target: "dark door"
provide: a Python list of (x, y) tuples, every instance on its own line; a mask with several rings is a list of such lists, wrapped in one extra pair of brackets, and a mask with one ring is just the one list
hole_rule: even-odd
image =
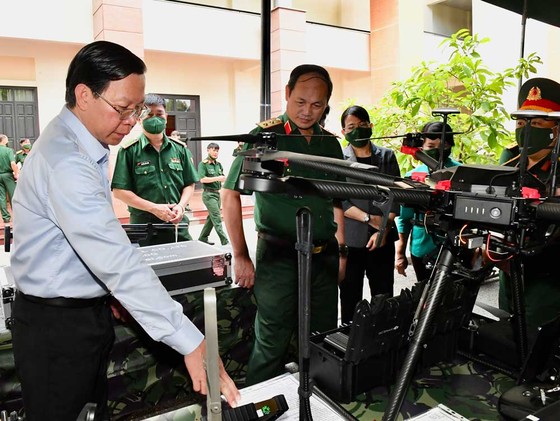
[[(161, 94), (166, 102), (166, 108), (168, 115), (168, 120), (166, 130), (166, 134), (170, 134), (174, 130), (178, 130), (181, 136), (181, 140), (186, 141), (190, 137), (200, 136), (200, 115), (199, 110), (200, 96), (169, 95)], [(187, 142), (187, 146), (192, 153), (196, 167), (202, 158), (201, 152), (200, 142)]]
[(16, 151), (20, 149), (19, 140), (22, 138), (29, 138), (33, 143), (39, 135), (37, 92), (36, 88), (16, 87), (0, 87), (0, 132), (8, 136), (9, 140), (9, 145)]

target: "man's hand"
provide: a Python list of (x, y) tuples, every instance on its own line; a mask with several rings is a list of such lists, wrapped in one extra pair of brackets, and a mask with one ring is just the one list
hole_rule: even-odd
[(408, 266), (408, 261), (405, 255), (403, 254), (398, 254), (396, 255), (395, 264), (395, 269), (397, 269), (398, 273), (402, 275), (406, 276), (406, 269)]
[[(379, 232), (374, 232), (376, 233), (372, 234), (366, 245), (366, 248), (370, 251), (372, 251), (378, 248), (376, 245), (377, 239), (379, 235)], [(386, 243), (387, 236), (388, 232), (388, 230), (386, 230), (383, 237), (380, 245), (379, 246), (379, 248), (383, 247)]]
[(171, 209), (174, 215), (172, 219), (168, 221), (173, 224), (177, 224), (181, 222), (183, 218), (184, 214), (184, 209), (180, 204), (176, 204), (174, 205), (169, 205), (174, 207), (171, 208)]
[(170, 204), (155, 204), (149, 211), (159, 219), (165, 222), (170, 222), (178, 218), (177, 212), (172, 209), (178, 205)]
[(338, 281), (339, 284), (345, 279), (347, 262), (347, 257), (340, 256), (339, 261)]
[(244, 256), (238, 257), (234, 256), (234, 265), (235, 283), (241, 287), (248, 288), (252, 288), (254, 284), (255, 276), (255, 271), (253, 263), (249, 256)]
[(122, 305), (118, 300), (113, 297), (110, 297), (110, 301), (109, 302), (112, 313), (114, 318), (124, 323), (128, 322), (131, 318), (131, 317), (129, 313)]
[[(204, 364), (206, 353), (206, 342), (204, 339), (199, 346), (191, 353), (185, 356), (184, 357), (184, 362), (193, 383), (193, 390), (204, 395), (208, 394), (208, 389), (205, 362)], [(240, 398), (240, 394), (235, 384), (226, 371), (225, 371), (222, 360), (219, 358), (218, 364), (219, 362), (220, 391), (225, 397), (228, 403), (231, 407), (235, 407)]]

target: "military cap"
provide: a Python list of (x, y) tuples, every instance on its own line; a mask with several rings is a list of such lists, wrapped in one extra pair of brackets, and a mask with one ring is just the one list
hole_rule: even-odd
[(544, 78), (533, 78), (526, 81), (521, 88), (518, 97), (518, 103), (519, 109), (526, 110), (537, 110), (547, 112), (560, 111), (560, 84), (550, 79)]

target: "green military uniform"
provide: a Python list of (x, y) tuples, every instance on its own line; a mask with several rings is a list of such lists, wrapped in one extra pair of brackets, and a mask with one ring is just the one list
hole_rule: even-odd
[[(228, 244), (229, 242), (222, 226), (220, 190), (222, 183), (218, 181), (210, 183), (203, 183), (203, 188), (202, 199), (204, 204), (208, 210), (208, 217), (200, 233), (199, 240), (207, 242), (210, 231), (214, 228), (220, 239), (222, 245)], [(222, 164), (209, 156), (198, 164), (198, 175), (199, 179), (206, 177), (216, 177), (224, 175)]]
[[(184, 188), (198, 181), (197, 173), (188, 154), (188, 150), (184, 142), (177, 140), (173, 140), (164, 135), (164, 140), (158, 153), (143, 133), (136, 139), (126, 144), (119, 150), (112, 179), (111, 189), (128, 190), (147, 200), (160, 204), (175, 204), (179, 202)], [(164, 223), (153, 214), (129, 206), (131, 224)], [(175, 242), (175, 231), (171, 228), (167, 230), (158, 230), (157, 235), (139, 243), (142, 246)], [(178, 235), (178, 241), (192, 240), (187, 228), (180, 228)], [(188, 218), (185, 214), (181, 223), (190, 223)]]
[(22, 167), (23, 165), (25, 160), (28, 155), (28, 153), (24, 153), (23, 150), (20, 150), (16, 152), (15, 156), (15, 160), (16, 164), (21, 164)]
[[(524, 291), (526, 319), (529, 326), (536, 327), (560, 314), (560, 267), (554, 262), (560, 255), (560, 245), (556, 240), (546, 246), (541, 253), (531, 256), (522, 256), (521, 261), (524, 267)], [(528, 172), (542, 182), (541, 196), (547, 196), (546, 183), (549, 179), (551, 164), (550, 154), (530, 168)], [(508, 274), (500, 270), (499, 307), (507, 312), (512, 312), (511, 293), (511, 285)], [(503, 150), (499, 163), (508, 166), (517, 167), (519, 163), (519, 146), (514, 147)]]
[(11, 205), (14, 192), (16, 187), (16, 183), (11, 165), (12, 162), (15, 162), (15, 157), (13, 149), (7, 146), (0, 146), (0, 209), (2, 216), (3, 222), (9, 222), (11, 218), (7, 205), (7, 201), (8, 199)]
[[(259, 234), (256, 253), (256, 268), (254, 290), (258, 308), (255, 325), (255, 343), (248, 366), (247, 386), (272, 377), (281, 372), (291, 338), (297, 328), (298, 278), (297, 252), (293, 249), (296, 241), (296, 213), (305, 206), (311, 210), (313, 219), (313, 238), (315, 246), (322, 246), (320, 252), (312, 255), (311, 282), (311, 331), (325, 331), (336, 327), (338, 310), (338, 270), (339, 254), (335, 234), (337, 226), (334, 220), (332, 200), (316, 196), (293, 198), (285, 195), (255, 192), (255, 224)], [(315, 124), (313, 128), (314, 135), (309, 143), (300, 133), (295, 124), (284, 114), (278, 118), (263, 122), (251, 133), (255, 134), (264, 131), (293, 135), (276, 137), (278, 150), (343, 159), (341, 147), (335, 136)], [(324, 172), (288, 165), (284, 171), (284, 176), (296, 176), (318, 179), (344, 179)], [(223, 188), (236, 189), (242, 166), (243, 156), (238, 156), (234, 162)]]

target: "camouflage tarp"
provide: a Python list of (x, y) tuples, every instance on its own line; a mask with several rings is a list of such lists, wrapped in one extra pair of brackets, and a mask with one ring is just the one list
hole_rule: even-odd
[[(494, 421), (500, 419), (497, 409), (498, 398), (505, 391), (515, 386), (515, 380), (510, 377), (495, 371), (489, 370), (474, 362), (457, 359), (452, 363), (441, 363), (420, 372), (412, 382), (408, 390), (400, 412), (399, 421), (422, 413), (442, 403), (469, 420)], [(357, 419), (370, 420), (381, 420), (384, 411), (388, 404), (390, 390), (385, 387), (378, 387), (367, 393), (360, 395), (355, 402), (341, 405)]]
[[(112, 410), (114, 419), (125, 419), (133, 413), (147, 412), (157, 406), (166, 406), (201, 401), (202, 397), (192, 391), (191, 384), (182, 357), (167, 346), (154, 341), (135, 323), (115, 323), (116, 338), (108, 370), (109, 394), (109, 406)], [(256, 309), (252, 290), (232, 287), (217, 288), (218, 331), (219, 335), (220, 353), (226, 369), (236, 383), (242, 385), (245, 380), (246, 366), (252, 346), (254, 320)], [(15, 411), (22, 412), (21, 389), (15, 371), (10, 334), (0, 337), (0, 410)], [(203, 310), (203, 290), (173, 297), (183, 305), (184, 313), (203, 331), (204, 327)]]
[[(110, 400), (109, 404), (115, 420), (135, 419), (147, 415), (170, 411), (181, 406), (185, 407), (181, 412), (180, 420), (195, 420), (199, 415), (200, 408), (196, 406), (186, 407), (194, 402), (203, 402), (203, 398), (193, 393), (181, 356), (164, 345), (154, 342), (136, 325), (115, 324), (116, 339), (108, 372)], [(514, 380), (504, 375), (488, 370), (474, 363), (457, 360), (452, 364), (439, 364), (419, 372), (409, 389), (401, 411), (407, 418), (423, 412), (439, 403), (443, 403), (465, 417), (474, 420), (498, 420), (499, 416), (496, 409), (497, 400), (501, 393), (515, 385)], [(244, 386), (246, 366), (253, 341), (253, 326), (256, 308), (252, 291), (243, 289), (224, 287), (217, 290), (220, 352), (227, 370), (239, 387)], [(20, 411), (22, 406), (20, 387), (15, 372), (9, 335), (0, 339), (0, 409)], [(377, 388), (368, 393), (360, 395), (355, 402), (342, 406), (359, 420), (380, 420), (388, 401), (389, 391), (385, 388)], [(203, 329), (203, 291), (174, 297), (183, 305), (185, 314), (192, 319), (199, 328)], [(292, 346), (292, 354), (296, 349)]]

